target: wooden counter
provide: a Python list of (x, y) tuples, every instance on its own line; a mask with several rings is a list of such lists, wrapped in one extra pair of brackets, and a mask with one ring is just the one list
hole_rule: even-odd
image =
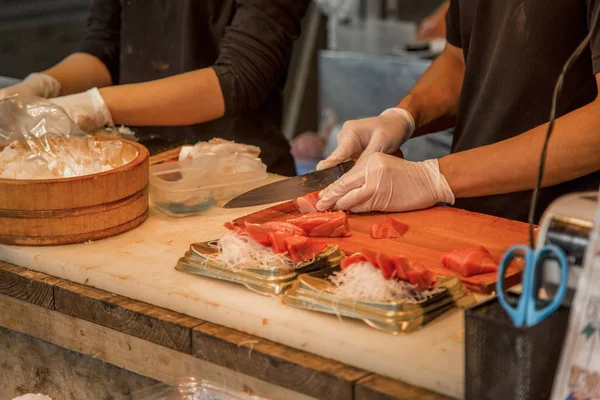
[[(157, 381), (173, 384), (182, 376), (194, 375), (273, 399), (312, 398), (335, 399), (369, 398), (378, 399), (436, 399), (435, 391), (457, 399), (464, 395), (464, 347), (463, 312), (453, 309), (418, 331), (405, 336), (392, 336), (375, 330), (358, 321), (340, 320), (334, 316), (287, 307), (276, 298), (258, 295), (239, 285), (186, 274), (175, 270), (174, 265), (192, 243), (215, 239), (223, 233), (225, 222), (259, 210), (265, 206), (234, 210), (212, 209), (199, 216), (184, 218), (170, 218), (152, 210), (147, 221), (135, 230), (113, 238), (79, 245), (37, 248), (0, 246), (0, 296), (0, 328), (0, 350), (0, 375), (11, 377), (0, 381), (0, 399), (25, 390), (50, 392), (56, 382), (80, 382), (73, 390), (92, 390), (93, 377), (102, 377), (120, 395)], [(45, 357), (30, 357), (25, 361), (45, 365), (30, 365), (41, 377), (33, 377), (13, 366), (25, 349), (34, 349)], [(20, 347), (1, 346), (6, 336), (21, 343)], [(62, 367), (49, 368), (55, 361), (49, 355), (61, 353)], [(106, 365), (122, 370), (118, 374)], [(14, 361), (3, 364), (4, 357)], [(79, 371), (78, 375), (64, 371)]]
[(174, 384), (180, 377), (194, 375), (250, 393), (273, 399), (421, 399), (441, 400), (449, 398), (413, 386), (234, 330), (104, 291), (9, 264), (0, 261), (0, 328), (0, 398), (10, 398), (28, 392), (42, 392), (55, 398), (122, 398), (132, 392), (163, 382)]

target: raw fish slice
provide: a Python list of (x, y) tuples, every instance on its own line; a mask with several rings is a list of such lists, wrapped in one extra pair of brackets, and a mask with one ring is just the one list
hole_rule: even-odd
[(432, 287), (436, 281), (437, 277), (434, 273), (430, 271), (423, 265), (417, 261), (410, 262), (411, 272), (407, 275), (409, 275), (409, 280), (411, 284), (415, 285), (416, 288), (421, 290), (428, 289)]
[(316, 205), (319, 200), (319, 191), (315, 191), (317, 192), (312, 192), (305, 195), (301, 197), (297, 198), (293, 201), (295, 207), (301, 214), (305, 214), (315, 212), (317, 212)]
[(346, 269), (350, 266), (356, 263), (363, 262), (367, 261), (365, 257), (361, 254), (355, 254), (350, 256), (346, 257), (341, 261), (341, 265), (340, 265), (342, 270)]
[(259, 225), (252, 225), (248, 224), (245, 229), (246, 234), (248, 235), (257, 242), (264, 246), (271, 246), (271, 240), (270, 235), (271, 231), (264, 229)]
[(330, 237), (347, 237), (351, 236), (351, 233), (349, 232), (349, 228), (344, 225), (340, 225), (332, 231)]
[(408, 225), (397, 221), (391, 217), (387, 217), (381, 222), (372, 225), (370, 230), (370, 234), (373, 239), (379, 239), (396, 238), (401, 237), (408, 231), (409, 227)]
[(341, 237), (348, 236), (350, 231), (349, 229), (348, 218), (344, 212), (341, 211), (337, 212), (319, 212), (307, 214), (294, 218), (288, 219), (286, 222), (297, 226), (305, 231), (308, 236), (313, 237)]
[(370, 263), (377, 268), (379, 268), (378, 263), (377, 257), (377, 253), (370, 251), (371, 250), (363, 249), (360, 254), (364, 257), (366, 261)]
[(271, 247), (274, 253), (278, 254), (282, 254), (287, 252), (287, 250), (285, 242), (285, 238), (290, 236), (276, 233), (277, 232), (270, 232), (269, 235), (270, 240), (271, 244)]
[(496, 260), (487, 249), (482, 246), (475, 246), (469, 248), (459, 249), (443, 255), (442, 258), (442, 265), (455, 271), (463, 277), (467, 277), (487, 273), (496, 273), (498, 269), (498, 264)]
[[(262, 228), (269, 230), (280, 233), (284, 233), (292, 235), (301, 236), (306, 236), (306, 232), (301, 228), (297, 226), (287, 222), (271, 221), (273, 222), (267, 222), (259, 226)], [(252, 224), (246, 224), (247, 226)]]
[(387, 280), (392, 279), (396, 272), (395, 267), (392, 261), (389, 257), (382, 253), (377, 253), (377, 264), (382, 273), (383, 277)]
[(343, 237), (348, 236), (348, 230), (344, 224), (340, 224), (340, 220), (332, 220), (315, 227), (311, 230), (309, 236), (314, 237)]
[(392, 258), (392, 261), (396, 270), (396, 277), (401, 280), (409, 281), (408, 272), (411, 268), (409, 263), (406, 257), (402, 256), (396, 256)]
[(298, 263), (314, 259), (327, 245), (323, 243), (316, 243), (303, 236), (291, 236), (284, 239), (284, 240), (288, 253), (288, 255), (293, 262)]

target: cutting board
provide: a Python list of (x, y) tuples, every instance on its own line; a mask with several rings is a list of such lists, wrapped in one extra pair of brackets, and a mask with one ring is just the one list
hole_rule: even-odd
[[(368, 249), (372, 251), (380, 251), (390, 255), (405, 255), (408, 259), (419, 261), (439, 275), (448, 276), (457, 276), (455, 272), (442, 266), (441, 261), (442, 255), (453, 250), (478, 245), (484, 246), (499, 260), (506, 249), (513, 245), (528, 242), (528, 224), (445, 206), (437, 206), (430, 209), (410, 212), (386, 214), (379, 213), (361, 214), (352, 214), (348, 217), (352, 236), (344, 238), (314, 238), (318, 241), (338, 244), (344, 253), (349, 254)], [(278, 221), (299, 215), (291, 201), (236, 219), (233, 223), (243, 226), (246, 222), (259, 224), (271, 221)], [(409, 231), (401, 238), (375, 240), (370, 237), (370, 228), (374, 224), (388, 217), (409, 225)], [(489, 293), (494, 292), (498, 274), (490, 273), (461, 279), (470, 290), (481, 293)], [(520, 283), (521, 265), (515, 263), (509, 269), (506, 279), (506, 287)]]

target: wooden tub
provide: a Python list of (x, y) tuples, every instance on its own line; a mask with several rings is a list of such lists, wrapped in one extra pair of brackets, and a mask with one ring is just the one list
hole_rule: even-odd
[[(6, 179), (0, 178), (0, 243), (31, 246), (71, 244), (101, 239), (119, 234), (137, 227), (148, 217), (148, 195), (149, 155), (146, 147), (134, 142), (120, 139), (124, 144), (124, 154), (129, 161), (120, 167), (104, 172), (79, 177), (43, 180)], [(112, 138), (96, 138), (96, 140), (116, 140)]]

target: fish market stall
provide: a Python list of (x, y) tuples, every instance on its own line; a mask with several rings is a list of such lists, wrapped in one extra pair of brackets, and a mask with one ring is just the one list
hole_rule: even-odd
[[(507, 247), (528, 240), (527, 224), (445, 207), (400, 214), (347, 215), (341, 212), (313, 213), (314, 194), (291, 202), (232, 209), (218, 207), (227, 199), (252, 188), (283, 179), (266, 173), (253, 147), (217, 140), (147, 158), (150, 175), (138, 186), (115, 183), (122, 190), (135, 190), (124, 200), (150, 197), (153, 208), (142, 207), (140, 223), (112, 234), (74, 238), (61, 242), (74, 244), (45, 247), (18, 246), (4, 236), (0, 251), (0, 356), (1, 365), (0, 397), (9, 397), (36, 390), (55, 397), (124, 397), (162, 382), (172, 386), (191, 376), (228, 388), (270, 399), (462, 398), (464, 391), (464, 365), (465, 349), (463, 308), (485, 300), (496, 284), (495, 261)], [(29, 210), (20, 217), (38, 212), (48, 218), (36, 218), (37, 238), (45, 236), (48, 227), (90, 227), (67, 220), (97, 209), (92, 204), (81, 209)], [(251, 248), (265, 266), (247, 265), (248, 257), (239, 259), (242, 250)], [(101, 206), (99, 211), (123, 210), (117, 198)], [(123, 171), (119, 167), (89, 175), (92, 179)], [(518, 282), (518, 265), (508, 273), (508, 283)], [(11, 228), (7, 212), (2, 212), (0, 227)], [(384, 295), (364, 284), (372, 281), (385, 289)], [(115, 224), (115, 218), (102, 217), (95, 220)], [(32, 205), (53, 203), (48, 196)], [(358, 291), (363, 298), (347, 298)]]
[[(183, 375), (194, 374), (238, 387), (269, 398), (347, 398), (386, 393), (399, 395), (407, 390), (405, 382), (456, 398), (462, 397), (464, 380), (463, 312), (457, 309), (447, 312), (419, 330), (404, 336), (395, 336), (375, 330), (361, 322), (286, 306), (278, 298), (259, 295), (238, 284), (187, 274), (174, 269), (177, 260), (188, 250), (190, 243), (214, 240), (226, 231), (222, 224), (264, 208), (255, 207), (251, 209), (227, 210), (213, 208), (198, 216), (175, 219), (153, 209), (144, 224), (129, 232), (109, 239), (76, 245), (53, 247), (0, 247), (2, 263), (0, 279), (1, 303), (0, 321), (3, 336), (21, 333), (133, 372), (138, 386), (140, 377), (171, 383)], [(472, 241), (488, 237), (518, 242), (526, 239), (526, 226), (485, 216), (473, 216), (463, 234)], [(439, 233), (430, 236), (443, 240)]]

